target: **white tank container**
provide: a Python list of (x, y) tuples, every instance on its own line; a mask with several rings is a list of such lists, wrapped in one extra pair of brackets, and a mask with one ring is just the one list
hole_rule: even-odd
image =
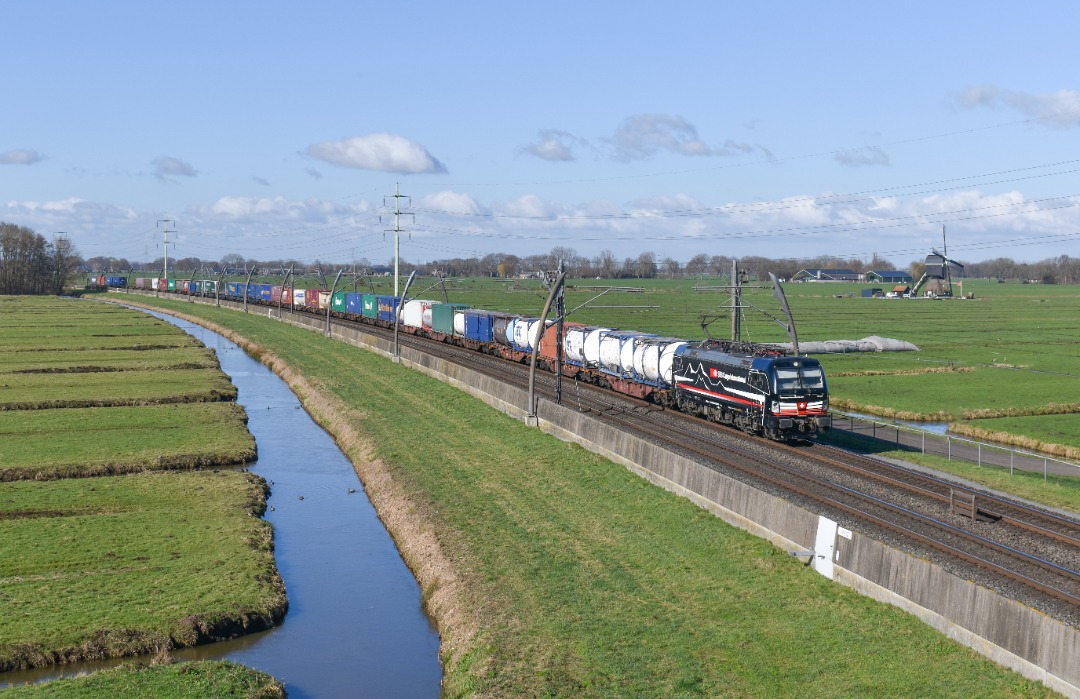
[(634, 367), (634, 354), (639, 342), (655, 336), (650, 334), (640, 333), (624, 334), (621, 344), (620, 351), (619, 371), (622, 376), (627, 377), (633, 377)]
[(687, 345), (686, 341), (673, 338), (650, 338), (646, 340), (640, 340), (635, 343), (634, 356), (634, 371), (637, 378), (664, 385), (672, 385), (672, 368), (673, 358), (678, 348)]
[(585, 365), (592, 368), (600, 367), (600, 345), (602, 337), (607, 333), (612, 331), (608, 328), (590, 328), (586, 334), (584, 344)]
[(620, 372), (623, 337), (623, 331), (602, 333), (599, 342), (599, 368), (604, 371), (616, 374)]
[(426, 302), (423, 307), (421, 320), (423, 328), (432, 329), (432, 302)]
[(455, 311), (453, 315), (453, 331), (456, 336), (464, 336), (466, 332), (466, 326), (465, 311)]
[(574, 364), (583, 365), (586, 363), (584, 346), (587, 333), (594, 329), (585, 327), (571, 327), (566, 329), (563, 340), (563, 348), (565, 360)]
[(531, 324), (536, 321), (531, 318), (522, 318), (520, 317), (515, 319), (513, 327), (514, 331), (513, 335), (514, 339), (514, 344), (517, 349), (522, 350), (531, 348), (529, 341), (529, 329)]

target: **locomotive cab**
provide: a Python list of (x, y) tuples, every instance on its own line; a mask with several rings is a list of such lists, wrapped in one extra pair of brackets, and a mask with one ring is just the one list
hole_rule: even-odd
[(818, 360), (805, 357), (785, 357), (771, 360), (769, 368), (769, 397), (765, 410), (774, 418), (776, 429), (781, 433), (789, 433), (793, 431), (810, 434), (831, 427), (831, 418), (828, 414), (828, 395), (824, 372)]

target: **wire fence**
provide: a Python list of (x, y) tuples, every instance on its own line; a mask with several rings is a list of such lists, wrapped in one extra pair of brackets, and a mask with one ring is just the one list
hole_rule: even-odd
[(968, 438), (934, 432), (895, 422), (882, 422), (863, 416), (833, 412), (833, 429), (842, 430), (901, 448), (944, 457), (950, 460), (960, 460), (982, 465), (1008, 468), (1011, 474), (1017, 470), (1043, 473), (1044, 481), (1051, 475), (1080, 476), (1080, 464), (1051, 456), (1003, 445), (984, 442)]

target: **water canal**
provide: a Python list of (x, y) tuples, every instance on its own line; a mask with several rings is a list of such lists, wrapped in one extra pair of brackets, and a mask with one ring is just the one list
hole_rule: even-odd
[[(326, 432), (310, 418), (286, 384), (266, 367), (246, 355), (240, 347), (220, 335), (188, 322), (155, 312), (150, 314), (179, 326), (217, 352), (223, 370), (238, 388), (238, 401), (249, 414), (249, 429), (257, 441), (259, 458), (249, 469), (272, 483), (266, 519), (274, 525), (276, 561), (288, 592), (289, 610), (282, 626), (233, 641), (177, 651), (172, 656), (178, 659), (228, 659), (266, 672), (284, 681), (290, 699), (314, 697), (438, 697), (441, 677), (438, 634), (420, 607), (420, 590), (367, 498), (351, 464)], [(67, 676), (105, 666), (86, 664), (0, 675), (1, 683), (15, 683)]]

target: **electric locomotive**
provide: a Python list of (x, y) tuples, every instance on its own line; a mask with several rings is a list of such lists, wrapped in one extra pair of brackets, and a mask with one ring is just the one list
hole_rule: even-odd
[(775, 439), (812, 435), (831, 426), (831, 418), (828, 413), (828, 396), (824, 373), (818, 360), (801, 356), (786, 356), (782, 350), (750, 344), (709, 340), (680, 349), (675, 356), (672, 370), (674, 399), (679, 409), (714, 421), (733, 425), (745, 431)]

